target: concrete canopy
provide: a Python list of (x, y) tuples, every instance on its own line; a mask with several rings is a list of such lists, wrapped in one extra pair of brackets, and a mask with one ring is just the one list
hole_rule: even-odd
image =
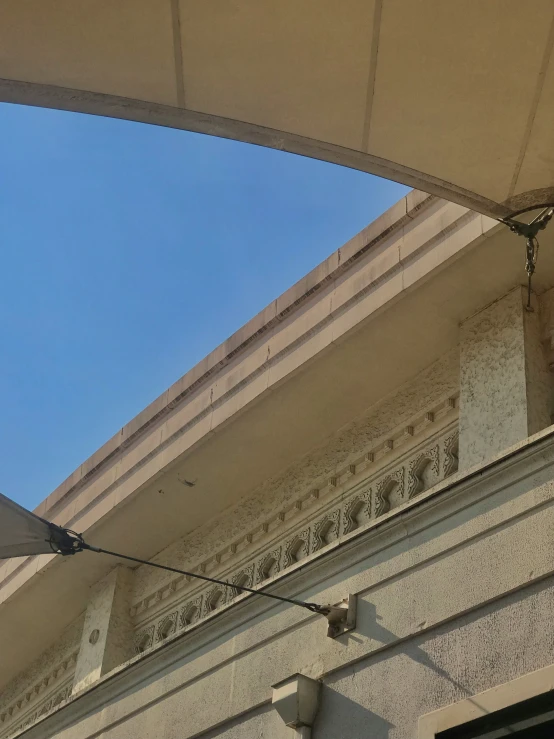
[(497, 218), (554, 203), (554, 3), (550, 0), (455, 0), (263, 0), (2, 0), (0, 7), (0, 97), (2, 101), (66, 109), (175, 127), (254, 143), (322, 159), (387, 177), (448, 199)]

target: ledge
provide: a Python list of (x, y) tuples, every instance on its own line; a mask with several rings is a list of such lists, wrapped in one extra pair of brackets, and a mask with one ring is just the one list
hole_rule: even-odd
[[(346, 569), (383, 551), (503, 491), (516, 480), (535, 477), (539, 471), (553, 465), (554, 428), (550, 427), (500, 454), (488, 463), (454, 475), (427, 492), (336, 542), (308, 562), (302, 562), (282, 575), (275, 576), (270, 586), (273, 592), (293, 597), (302, 595), (316, 600), (314, 593), (337, 594), (338, 585), (325, 585), (339, 573), (346, 574)], [(35, 724), (17, 735), (38, 739), (55, 733), (105, 707), (106, 701), (117, 700), (152, 679), (162, 669), (167, 678), (169, 667), (189, 661), (192, 654), (205, 652), (208, 644), (220, 644), (236, 630), (242, 631), (245, 623), (261, 623), (263, 614), (271, 613), (277, 621), (262, 630), (268, 636), (244, 641), (243, 654), (259, 648), (265, 641), (284, 638), (312, 622), (325, 641), (325, 622), (317, 616), (294, 610), (292, 619), (290, 608), (268, 603), (258, 595), (243, 594), (214, 614), (117, 668), (86, 690), (73, 696)], [(332, 648), (331, 660), (320, 664), (319, 673), (313, 677), (324, 678), (367, 657), (368, 653), (392, 648), (394, 641), (377, 647), (360, 642), (357, 654), (344, 655)], [(500, 514), (498, 520), (482, 521), (473, 536), (464, 541), (464, 546), (505, 525), (528, 516), (532, 509), (516, 506), (508, 515)], [(431, 562), (439, 555), (434, 553), (401, 570), (391, 570), (389, 576), (377, 578), (373, 587), (367, 582), (358, 592), (364, 593), (378, 585), (380, 589), (398, 579), (399, 574)], [(514, 589), (501, 586), (499, 593), (491, 593), (466, 609), (464, 614), (498, 600)], [(223, 659), (215, 654), (215, 663), (205, 669), (206, 675), (240, 657), (235, 647), (231, 654)], [(422, 634), (457, 617), (460, 613), (456, 612), (449, 617), (415, 627), (414, 634)], [(538, 582), (550, 573), (539, 573), (525, 580), (524, 586)], [(526, 463), (535, 459), (532, 467), (514, 475), (512, 468)], [(536, 510), (553, 501), (551, 496), (543, 500), (533, 499)], [(423, 727), (434, 725), (437, 713), (424, 718)], [(252, 703), (248, 711), (270, 700), (269, 695), (263, 700)], [(151, 705), (158, 703), (164, 696), (156, 690)], [(339, 584), (343, 589), (351, 586), (348, 578)], [(228, 721), (241, 715), (242, 711), (228, 716)], [(455, 551), (460, 545), (452, 542), (450, 551)], [(437, 553), (444, 556), (450, 549), (441, 549)], [(176, 689), (167, 687), (168, 697)], [(140, 711), (150, 707), (141, 703)], [(116, 723), (125, 720), (123, 713)]]

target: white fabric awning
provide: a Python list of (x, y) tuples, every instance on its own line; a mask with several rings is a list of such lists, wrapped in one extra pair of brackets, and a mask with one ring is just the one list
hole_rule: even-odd
[(0, 559), (46, 553), (53, 553), (55, 549), (55, 543), (62, 530), (25, 509), (0, 493)]
[(99, 0), (93, 3), (83, 0), (1, 0), (0, 15), (0, 100), (87, 112), (171, 126), (246, 141), (335, 162), (389, 178), (460, 203), (491, 216), (509, 216), (525, 210), (554, 203), (554, 5), (553, 0), (455, 0), (202, 0)]

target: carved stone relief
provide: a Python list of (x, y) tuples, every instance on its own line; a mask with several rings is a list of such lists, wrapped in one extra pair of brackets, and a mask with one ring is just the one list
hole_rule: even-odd
[(286, 542), (284, 549), (283, 564), (283, 569), (287, 568), (300, 561), (309, 555), (310, 551), (310, 529), (306, 529), (301, 532), (296, 534)]
[(437, 444), (421, 453), (411, 460), (408, 467), (408, 485), (407, 494), (410, 499), (432, 486), (439, 480), (440, 473), (439, 456), (439, 449)]
[(313, 527), (312, 542), (311, 551), (314, 552), (326, 546), (339, 537), (340, 509), (336, 509), (326, 515), (315, 523)]
[[(324, 495), (309, 495), (312, 505), (325, 511), (314, 517), (312, 508), (299, 505), (280, 519), (282, 525), (294, 526), (296, 517), (307, 519), (304, 526), (294, 531), (276, 547), (274, 538), (268, 550), (249, 562), (243, 560), (234, 572), (214, 572), (214, 576), (236, 584), (236, 589), (228, 589), (217, 585), (209, 587), (183, 603), (175, 620), (176, 629), (186, 628), (240, 595), (240, 586), (255, 587), (310, 555), (322, 551), (335, 540), (367, 525), (371, 520), (384, 514), (398, 505), (430, 488), (457, 468), (457, 434), (450, 425), (441, 436), (435, 434), (435, 441), (419, 445), (409, 454), (399, 458), (395, 466), (394, 459), (382, 471), (374, 473), (363, 486), (356, 484), (350, 495), (346, 492), (331, 508), (332, 502)], [(152, 630), (142, 628), (137, 635), (137, 644), (141, 644), (141, 651), (150, 647)], [(155, 619), (156, 635), (163, 623), (167, 629), (168, 609)], [(261, 525), (268, 539), (279, 529)], [(173, 609), (169, 615), (173, 618)]]
[(263, 556), (258, 563), (257, 570), (257, 579), (256, 581), (258, 584), (272, 577), (278, 573), (280, 568), (281, 549), (279, 548)]
[(173, 634), (177, 630), (178, 620), (178, 611), (174, 611), (163, 618), (157, 628), (156, 633), (157, 641), (163, 641)]
[(204, 606), (203, 615), (208, 615), (223, 605), (226, 601), (227, 594), (226, 589), (224, 586), (215, 585), (207, 592), (204, 598)]
[(187, 602), (182, 608), (180, 612), (179, 621), (180, 627), (184, 628), (194, 623), (200, 619), (202, 610), (202, 597), (200, 596), (194, 600)]
[(404, 468), (402, 467), (388, 475), (378, 482), (376, 487), (375, 504), (375, 517), (380, 516), (390, 511), (392, 504), (392, 500), (393, 495), (399, 498), (404, 497)]
[(63, 703), (71, 694), (78, 651), (76, 651), (65, 658), (60, 662), (47, 674), (42, 677), (40, 681), (31, 686), (12, 703), (0, 712), (0, 739), (4, 739), (18, 733), (32, 724), (40, 717), (46, 715), (49, 711)]
[(238, 572), (232, 579), (232, 583), (236, 586), (231, 592), (233, 597), (239, 596), (242, 592), (241, 587), (248, 587), (252, 588), (254, 585), (254, 565), (252, 564)]
[(459, 435), (457, 432), (447, 437), (444, 441), (444, 477), (447, 477), (458, 470), (458, 457)]
[(136, 634), (134, 642), (135, 650), (137, 654), (143, 653), (153, 645), (154, 637), (154, 631), (155, 625), (153, 624), (147, 628), (140, 631)]
[(371, 487), (364, 492), (355, 495), (346, 505), (344, 509), (343, 522), (343, 533), (347, 534), (355, 530), (371, 519), (371, 504), (372, 496)]

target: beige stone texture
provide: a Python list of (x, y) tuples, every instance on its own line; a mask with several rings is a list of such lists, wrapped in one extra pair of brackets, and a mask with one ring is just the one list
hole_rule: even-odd
[(271, 686), (297, 672), (324, 682), (314, 734), (325, 739), (359, 737), (362, 730), (377, 736), (388, 730), (395, 739), (414, 739), (419, 716), (554, 662), (554, 642), (544, 629), (554, 602), (554, 572), (550, 544), (554, 530), (554, 489), (551, 482), (554, 463), (554, 437), (550, 431), (522, 443), (480, 474), (460, 474), (416, 500), (409, 501), (359, 536), (355, 536), (327, 557), (283, 580), (280, 592), (330, 602), (347, 592), (358, 593), (358, 615), (355, 632), (341, 640), (327, 639), (324, 619), (296, 608), (254, 599), (173, 640), (100, 681), (94, 691), (85, 692), (29, 731), (28, 738), (57, 736), (63, 739), (82, 739), (103, 733), (114, 739), (160, 736), (184, 739), (200, 736), (231, 736), (242, 725), (244, 737), (271, 736), (275, 720), (265, 708), (271, 698)]
[[(193, 567), (206, 558), (222, 543), (240, 538), (244, 533), (285, 508), (298, 497), (349, 464), (363, 453), (365, 449), (383, 439), (396, 427), (406, 423), (413, 416), (425, 410), (442, 398), (456, 394), (458, 387), (458, 351), (452, 350), (418, 376), (331, 436), (326, 443), (314, 449), (276, 477), (268, 480), (226, 513), (224, 517), (218, 516), (185, 538), (178, 540), (152, 559), (157, 563), (186, 568)], [(137, 570), (134, 580), (133, 598), (136, 602), (160, 586), (170, 575), (141, 565)]]
[(527, 311), (525, 306), (526, 296), (523, 288), (516, 288), (506, 296), (498, 300), (464, 322), (460, 328), (460, 464), (463, 469), (484, 462), (496, 453), (550, 425), (552, 409), (552, 383), (547, 369), (539, 323), (538, 302), (534, 299), (534, 312)]
[[(552, 336), (554, 249), (541, 247), (532, 314), (524, 311), (522, 242), (503, 227), (463, 208), (413, 192), (275, 301), (128, 424), (42, 504), (37, 512), (82, 531), (89, 542), (165, 564), (227, 578), (244, 574), (269, 593), (333, 604), (354, 593), (358, 604), (357, 628), (342, 638), (328, 639), (324, 617), (258, 596), (227, 591), (212, 611), (212, 586), (141, 565), (132, 574), (106, 557), (87, 552), (68, 558), (48, 556), (0, 565), (0, 683), (6, 686), (0, 714), (0, 739), (25, 730), (25, 739), (189, 739), (207, 737), (280, 739), (292, 735), (270, 707), (273, 685), (298, 673), (322, 682), (322, 702), (312, 739), (357, 739), (365, 734), (388, 739), (414, 739), (419, 716), (551, 663), (554, 651), (545, 625), (553, 591), (554, 436), (550, 424), (552, 384), (542, 347)], [(458, 416), (464, 436), (463, 468), (456, 473)], [(77, 624), (68, 642), (63, 631), (72, 620)], [(199, 619), (185, 618), (193, 600)], [(266, 572), (266, 554), (277, 558)], [(51, 662), (58, 648), (63, 666)]]
[[(43, 653), (39, 655), (33, 664), (2, 689), (0, 701), (0, 714), (23, 692), (41, 681), (65, 659), (78, 651), (82, 634), (84, 622), (84, 613), (72, 623), (55, 643), (48, 646)], [(40, 620), (40, 614), (36, 614), (36, 619)]]
[(73, 688), (74, 693), (84, 690), (98, 680), (101, 676), (127, 661), (133, 656), (133, 627), (129, 612), (132, 583), (132, 571), (124, 567), (116, 567), (109, 575), (104, 578), (92, 589), (84, 621), (81, 642), (75, 672)]

